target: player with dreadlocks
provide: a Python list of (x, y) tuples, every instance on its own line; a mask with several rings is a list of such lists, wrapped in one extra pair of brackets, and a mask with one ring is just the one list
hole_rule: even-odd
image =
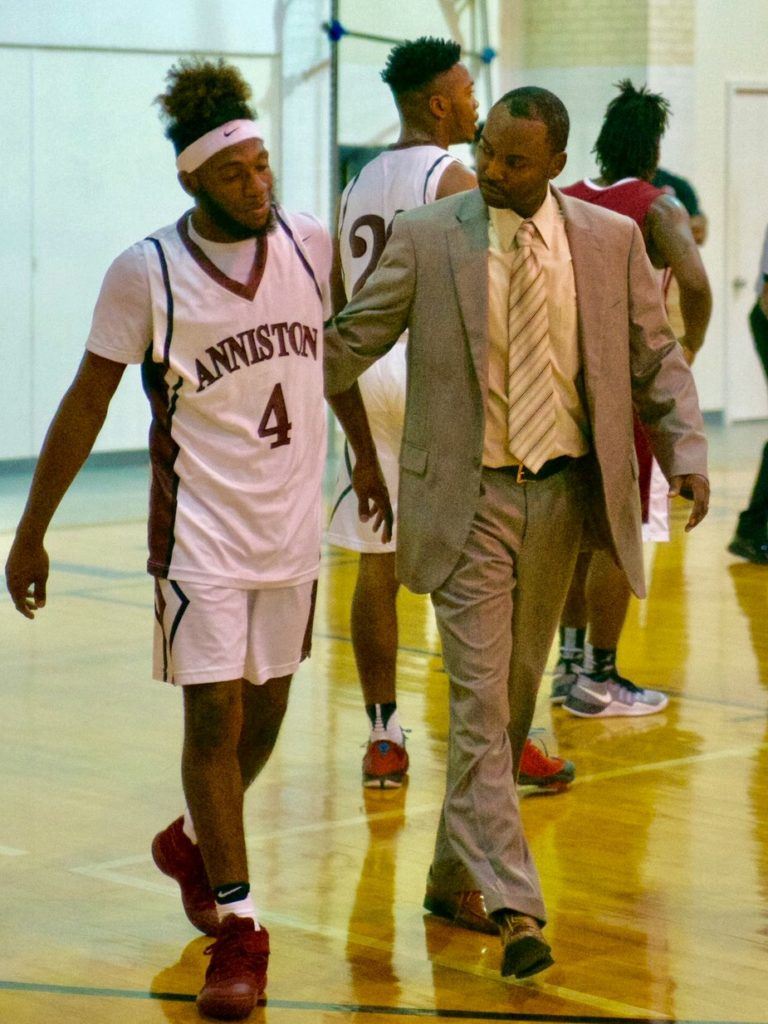
[[(652, 264), (663, 274), (677, 278), (685, 335), (679, 340), (689, 364), (702, 346), (711, 311), (711, 290), (690, 225), (690, 217), (679, 201), (651, 184), (659, 159), (660, 143), (668, 123), (671, 108), (664, 97), (624, 80), (618, 84), (619, 94), (609, 104), (594, 150), (601, 177), (585, 180), (562, 190), (567, 194), (631, 217), (640, 226)], [(630, 587), (608, 551), (581, 554), (560, 623), (560, 654), (553, 681), (552, 700), (579, 717), (637, 716), (663, 711), (669, 698), (660, 691), (642, 688), (620, 675), (616, 666), (617, 647), (629, 606)], [(644, 540), (669, 540), (668, 487), (636, 417), (635, 438), (643, 516)]]
[[(197, 1006), (204, 1015), (225, 1019), (245, 1018), (265, 990), (269, 940), (251, 898), (243, 821), (243, 795), (272, 753), (285, 710), (292, 674), (308, 653), (320, 547), (320, 493), (325, 451), (322, 339), (331, 251), (329, 236), (313, 216), (288, 214), (277, 205), (264, 134), (249, 103), (250, 90), (237, 69), (224, 62), (192, 60), (170, 69), (167, 90), (158, 100), (176, 153), (177, 179), (194, 204), (177, 222), (155, 231), (117, 257), (105, 276), (82, 363), (49, 429), (6, 568), (8, 586), (17, 609), (29, 619), (44, 605), (49, 562), (42, 543), (54, 511), (92, 448), (126, 365), (139, 363), (151, 408), (150, 449), (152, 476), (149, 515), (149, 571), (155, 578), (155, 677), (182, 687), (184, 708), (182, 767), (186, 812), (155, 837), (151, 850), (157, 866), (179, 883), (186, 915), (199, 930), (217, 937)], [(382, 520), (389, 508), (369, 437), (368, 448), (357, 451), (363, 505)]]

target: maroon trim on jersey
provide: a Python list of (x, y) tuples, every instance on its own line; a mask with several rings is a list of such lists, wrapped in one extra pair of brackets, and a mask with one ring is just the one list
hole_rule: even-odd
[(310, 608), (305, 632), (302, 643), (301, 658), (302, 661), (310, 657), (311, 653), (313, 627), (316, 604), (317, 591), (318, 581), (314, 579), (313, 583)]
[(152, 576), (167, 577), (175, 542), (175, 524), (179, 478), (175, 471), (175, 463), (180, 449), (171, 435), (171, 425), (183, 379), (179, 376), (171, 392), (166, 377), (170, 368), (169, 360), (174, 328), (174, 305), (167, 263), (161, 243), (155, 237), (149, 237), (156, 250), (161, 267), (166, 297), (166, 333), (163, 350), (163, 363), (157, 363), (152, 359), (153, 349), (151, 344), (145, 353), (141, 371), (143, 388), (148, 399), (151, 412), (151, 424), (149, 434), (149, 449), (152, 472), (151, 477), (148, 526), (148, 540), (149, 554), (147, 569)]
[(166, 608), (166, 602), (157, 578), (155, 578), (155, 591), (154, 614), (162, 635), (163, 665), (162, 673), (163, 675), (163, 681), (168, 682), (168, 664), (169, 658), (168, 641), (166, 636), (164, 619)]
[(165, 379), (169, 367), (152, 361), (152, 351), (148, 348), (142, 367), (142, 383), (150, 405), (152, 418), (149, 434), (149, 448), (152, 472), (151, 477), (148, 526), (148, 540), (149, 554), (147, 569), (152, 576), (165, 577), (169, 571), (175, 540), (175, 524), (179, 478), (175, 470), (175, 463), (179, 453), (179, 446), (172, 437), (171, 426), (182, 381), (181, 376), (171, 390)]
[(190, 237), (187, 224), (189, 213), (185, 213), (179, 220), (176, 226), (183, 243), (191, 256), (204, 272), (217, 284), (244, 299), (252, 301), (256, 295), (265, 270), (268, 252), (268, 240), (266, 236), (256, 238), (256, 250), (254, 262), (249, 279), (245, 284), (230, 278), (213, 263), (199, 245)]

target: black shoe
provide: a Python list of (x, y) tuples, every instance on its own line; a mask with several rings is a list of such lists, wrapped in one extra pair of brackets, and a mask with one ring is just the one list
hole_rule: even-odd
[(755, 564), (768, 565), (768, 541), (765, 536), (759, 537), (746, 535), (737, 531), (727, 549), (731, 553), (747, 560)]
[(544, 939), (537, 921), (532, 917), (510, 911), (501, 911), (493, 915), (499, 926), (503, 953), (501, 969), (502, 976), (513, 976), (520, 979), (529, 977), (553, 965), (554, 961), (551, 954), (551, 949)]

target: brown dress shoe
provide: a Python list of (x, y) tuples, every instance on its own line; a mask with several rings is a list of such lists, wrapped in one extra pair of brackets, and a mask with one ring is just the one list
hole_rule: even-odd
[(553, 965), (554, 961), (551, 955), (551, 949), (545, 940), (536, 919), (530, 916), (509, 911), (500, 911), (493, 915), (498, 923), (503, 951), (501, 971), (502, 976), (513, 976), (517, 978), (527, 978)]
[(446, 895), (438, 893), (428, 884), (423, 903), (424, 908), (432, 914), (449, 920), (460, 927), (488, 934), (499, 934), (499, 926), (488, 916), (482, 893), (477, 890), (466, 890)]

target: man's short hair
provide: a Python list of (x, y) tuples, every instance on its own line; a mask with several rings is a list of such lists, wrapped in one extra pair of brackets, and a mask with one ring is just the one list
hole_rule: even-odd
[(433, 80), (436, 76), (451, 69), (460, 61), (461, 49), (460, 45), (454, 41), (428, 36), (424, 36), (412, 41), (406, 41), (395, 46), (389, 53), (386, 64), (381, 73), (381, 78), (391, 89), (395, 97), (421, 89)]
[(510, 116), (542, 122), (546, 127), (550, 143), (554, 152), (563, 152), (567, 145), (570, 125), (568, 113), (562, 101), (553, 93), (543, 88), (531, 86), (517, 88), (508, 92), (497, 102), (504, 105)]

